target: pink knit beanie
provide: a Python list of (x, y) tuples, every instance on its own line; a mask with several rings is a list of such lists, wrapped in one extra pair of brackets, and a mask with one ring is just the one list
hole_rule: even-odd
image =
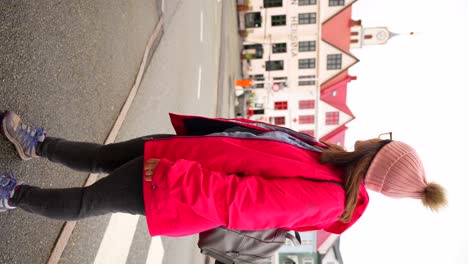
[(392, 141), (379, 150), (370, 165), (365, 178), (365, 184), (367, 188), (393, 198), (411, 198), (422, 199), (424, 205), (435, 211), (446, 204), (445, 193), (442, 187), (434, 183), (427, 184), (424, 169), (422, 163), (415, 150), (405, 143), (397, 141)]

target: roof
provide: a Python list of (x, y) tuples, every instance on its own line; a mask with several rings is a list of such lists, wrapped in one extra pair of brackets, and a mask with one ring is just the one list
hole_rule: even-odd
[(326, 254), (330, 248), (332, 248), (334, 244), (339, 236), (339, 235), (326, 232), (327, 231), (320, 230), (318, 231), (317, 232), (317, 252), (320, 254)]
[(331, 234), (332, 233), (329, 233), (323, 230), (319, 230), (318, 232), (317, 230), (317, 248), (321, 247), (325, 241)]
[(322, 263), (323, 257), (333, 248), (334, 257), (339, 262), (337, 263), (343, 264), (343, 261), (340, 249), (340, 236), (335, 234), (332, 234), (322, 230), (318, 230), (320, 231), (317, 231), (317, 251), (319, 254), (319, 262), (317, 263)]
[(329, 104), (351, 116), (354, 120), (354, 116), (349, 108), (346, 103), (347, 97), (347, 86), (348, 82), (358, 79), (354, 76), (345, 75), (347, 76), (343, 76), (341, 80), (337, 78), (337, 80), (331, 85), (325, 85), (321, 92), (321, 100)]
[(331, 132), (320, 138), (321, 141), (326, 141), (335, 144), (337, 144), (337, 142), (340, 142), (342, 146), (344, 144), (345, 136), (345, 131), (349, 128), (345, 125), (351, 121), (351, 120), (340, 126)]
[(348, 75), (347, 70), (352, 66), (360, 60), (350, 53), (351, 35), (352, 8), (352, 4), (354, 4), (357, 0), (349, 3), (347, 7), (344, 8), (333, 16), (331, 17), (322, 24), (322, 40), (326, 42), (345, 53), (356, 60), (356, 62), (344, 69), (334, 77), (330, 79), (325, 81), (324, 85), (328, 84), (332, 85), (338, 80), (342, 79)]
[(349, 108), (346, 103), (347, 99), (347, 85), (350, 81), (358, 79), (354, 76), (345, 75), (341, 77), (341, 79), (336, 78), (337, 80), (332, 84), (325, 85), (321, 92), (321, 100), (329, 104), (339, 110), (342, 111), (351, 116), (351, 119), (346, 122), (338, 127), (327, 134), (321, 137), (320, 140), (327, 141), (333, 143), (341, 142), (341, 144), (344, 144), (345, 136), (345, 132), (347, 129), (346, 125), (351, 121), (355, 119), (354, 115)]
[[(346, 113), (352, 117), (350, 120), (335, 129), (321, 138), (321, 140), (328, 141), (333, 143), (340, 142), (344, 145), (345, 133), (347, 129), (346, 124), (355, 119), (354, 115), (346, 103), (347, 97), (347, 83), (357, 78), (348, 75), (348, 67), (323, 84), (321, 88), (321, 100)], [(353, 55), (349, 53), (351, 41), (351, 30), (350, 23), (352, 15), (352, 4), (357, 1), (353, 1), (346, 7), (323, 23), (322, 28), (322, 39), (347, 54), (353, 57)], [(337, 93), (334, 95), (334, 90)]]
[(352, 5), (355, 1), (330, 18), (322, 24), (322, 39), (332, 44), (338, 48), (348, 53), (350, 49), (351, 37), (351, 29), (350, 24), (352, 13)]

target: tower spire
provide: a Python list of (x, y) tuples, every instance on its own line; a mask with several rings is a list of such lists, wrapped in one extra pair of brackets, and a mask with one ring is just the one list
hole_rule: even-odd
[(385, 44), (392, 38), (398, 36), (412, 36), (420, 34), (416, 32), (400, 33), (396, 33), (391, 31), (386, 27), (363, 27), (359, 24), (351, 24), (351, 48), (362, 48), (362, 46), (373, 45), (380, 45)]
[(410, 32), (404, 33), (400, 33), (390, 32), (391, 36), (389, 37), (404, 36), (413, 36), (418, 35), (421, 33), (412, 31)]

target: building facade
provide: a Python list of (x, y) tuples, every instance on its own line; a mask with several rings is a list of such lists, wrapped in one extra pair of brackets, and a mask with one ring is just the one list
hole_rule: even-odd
[(366, 45), (384, 44), (393, 34), (385, 28), (363, 28), (360, 21), (351, 20), (351, 10), (354, 0), (245, 0), (239, 2), (239, 14), (240, 28), (244, 38), (242, 56), (244, 76), (253, 80), (251, 105), (249, 105), (249, 118), (287, 127), (335, 143), (342, 145), (347, 123), (356, 118), (346, 104), (347, 83), (357, 78), (348, 75), (348, 69), (359, 60), (350, 53), (350, 48), (359, 48)]
[(273, 264), (342, 264), (343, 262), (339, 246), (340, 239), (338, 235), (333, 234), (322, 231), (313, 231), (311, 232), (302, 232), (301, 235), (302, 242), (300, 246), (295, 246), (289, 241), (277, 252), (272, 261)]
[(317, 232), (301, 232), (301, 246), (295, 246), (289, 241), (286, 242), (285, 246), (282, 247), (275, 256), (273, 263), (278, 264), (317, 264), (318, 259), (317, 252)]

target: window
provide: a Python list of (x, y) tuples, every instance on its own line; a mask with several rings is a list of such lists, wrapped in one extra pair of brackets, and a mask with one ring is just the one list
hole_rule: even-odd
[(299, 109), (314, 109), (315, 107), (315, 100), (300, 100), (299, 103)]
[(313, 258), (309, 257), (307, 257), (303, 259), (303, 264), (314, 264), (314, 262)]
[(263, 45), (261, 44), (252, 44), (248, 45), (244, 45), (243, 49), (245, 53), (247, 53), (252, 54), (254, 59), (264, 58), (263, 57), (263, 53), (264, 53), (263, 49)]
[(304, 81), (299, 81), (299, 86), (311, 86), (315, 85), (315, 81), (313, 80), (306, 80)]
[(301, 13), (303, 14), (299, 14), (299, 24), (315, 24), (316, 22), (316, 13)]
[[(311, 136), (314, 137), (314, 130), (301, 130), (303, 131), (298, 131), (300, 132)], [(302, 244), (306, 245), (305, 242), (305, 240)]]
[(299, 0), (299, 6), (311, 5), (315, 5), (316, 4), (316, 0)]
[(342, 65), (342, 55), (340, 54), (330, 54), (332, 55), (327, 55), (327, 70), (332, 70), (341, 69)]
[(258, 115), (262, 114), (263, 115), (265, 111), (263, 110), (265, 109), (254, 109), (253, 112), (254, 115)]
[(286, 15), (275, 15), (271, 17), (272, 25), (273, 26), (281, 26), (286, 25)]
[(273, 77), (273, 80), (286, 80), (289, 78), (285, 77)]
[(281, 101), (279, 102), (275, 102), (274, 105), (274, 109), (277, 110), (286, 110), (288, 109), (288, 105), (287, 101)]
[(345, 1), (343, 0), (329, 0), (329, 6), (344, 6)]
[(299, 44), (299, 52), (315, 51), (316, 49), (316, 42), (314, 41), (300, 41)]
[(285, 117), (270, 117), (270, 123), (277, 125), (285, 125)]
[(288, 86), (287, 82), (274, 82), (272, 85), (272, 90), (277, 92), (278, 91), (288, 87)]
[(315, 58), (311, 58), (313, 59), (299, 59), (299, 69), (314, 69), (316, 63)]
[(339, 123), (339, 112), (326, 112), (326, 125), (338, 125)]
[(315, 79), (316, 76), (314, 75), (303, 75), (298, 77), (300, 78), (298, 79)]
[(265, 79), (263, 74), (258, 74), (254, 75), (250, 75), (249, 77), (253, 80), (260, 81), (264, 81)]
[(245, 27), (248, 28), (257, 28), (262, 26), (262, 20), (261, 13), (259, 12), (253, 12), (249, 13), (246, 13), (245, 16)]
[(283, 70), (284, 68), (284, 64), (283, 60), (278, 60), (274, 61), (266, 61), (266, 71), (272, 71)]
[(272, 7), (281, 7), (282, 5), (282, 0), (264, 0), (264, 4), (263, 4), (265, 8)]
[(272, 52), (275, 53), (285, 53), (287, 48), (287, 44), (285, 43), (276, 43), (272, 45)]
[(302, 86), (315, 85), (315, 80), (308, 80), (304, 81), (299, 81), (299, 86)]
[(315, 123), (315, 116), (313, 115), (302, 115), (300, 116), (299, 117), (299, 124), (311, 124)]

